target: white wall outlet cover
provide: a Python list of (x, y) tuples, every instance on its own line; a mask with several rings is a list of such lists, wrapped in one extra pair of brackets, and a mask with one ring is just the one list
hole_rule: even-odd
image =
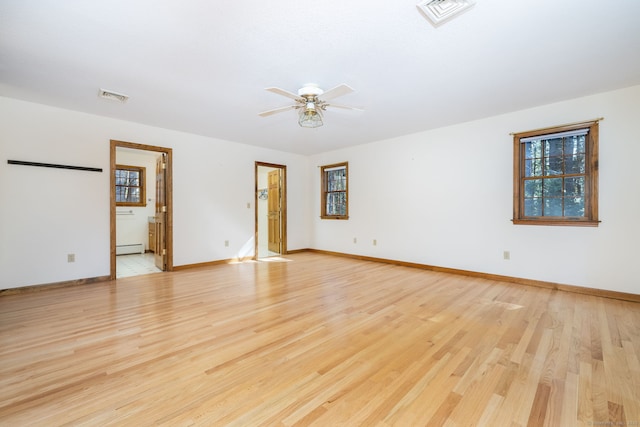
[(417, 6), (431, 21), (435, 26), (439, 25), (470, 8), (475, 4), (475, 0), (424, 0), (417, 4)]

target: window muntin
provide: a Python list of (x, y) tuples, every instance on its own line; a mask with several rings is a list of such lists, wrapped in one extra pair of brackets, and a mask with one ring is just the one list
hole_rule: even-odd
[(145, 191), (145, 168), (136, 166), (116, 165), (115, 176), (115, 192), (116, 206), (146, 206)]
[(598, 221), (597, 215), (598, 139), (598, 121), (514, 134), (514, 224), (576, 225), (597, 225)]
[(321, 204), (321, 218), (328, 219), (348, 219), (348, 163), (344, 163), (329, 165), (321, 167), (321, 174), (322, 188), (321, 193), (322, 197)]

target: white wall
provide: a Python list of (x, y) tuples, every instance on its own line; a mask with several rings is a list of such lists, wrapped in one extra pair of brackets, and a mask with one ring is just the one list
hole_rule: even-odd
[[(111, 139), (173, 148), (174, 238), (174, 266), (232, 258), (253, 250), (254, 222), (254, 161), (260, 161), (287, 165), (288, 179), (288, 247), (293, 250), (309, 247), (310, 214), (308, 161), (306, 157), (81, 113), (0, 97), (0, 289), (110, 275), (109, 160)], [(7, 165), (7, 159), (76, 165), (103, 168), (102, 173)], [(67, 263), (68, 253), (76, 253), (76, 263)], [(230, 247), (223, 246), (225, 239), (230, 241)]]
[[(640, 222), (639, 178), (634, 174), (640, 154), (640, 138), (635, 126), (640, 114), (640, 86), (614, 91), (328, 153), (306, 157), (80, 113), (0, 97), (0, 289), (109, 275), (109, 139), (174, 148), (174, 262), (175, 266), (231, 258), (253, 252), (254, 224), (254, 161), (287, 165), (288, 213), (288, 249), (312, 248), (640, 294)], [(600, 226), (596, 228), (512, 225), (512, 139), (508, 133), (597, 118), (604, 117), (600, 125)], [(349, 161), (350, 199), (349, 221), (319, 220), (319, 165)], [(74, 171), (7, 165), (6, 159), (48, 162), (104, 168), (102, 173)], [(76, 263), (67, 263), (67, 253), (76, 253)], [(502, 260), (503, 250), (511, 250), (511, 261)]]
[[(313, 169), (312, 188), (320, 188), (320, 174), (315, 166), (349, 161), (349, 221), (320, 220), (320, 196), (314, 191), (312, 247), (325, 250), (588, 287), (640, 294), (640, 217), (640, 179), (636, 173), (640, 152), (640, 134), (636, 129), (640, 112), (640, 86), (610, 92), (434, 130), (313, 156), (310, 164)], [(510, 221), (512, 214), (512, 138), (509, 133), (599, 118), (605, 118), (600, 124), (600, 152), (599, 207), (601, 224), (598, 228), (513, 225)], [(506, 250), (511, 251), (511, 261), (505, 261), (502, 254)]]

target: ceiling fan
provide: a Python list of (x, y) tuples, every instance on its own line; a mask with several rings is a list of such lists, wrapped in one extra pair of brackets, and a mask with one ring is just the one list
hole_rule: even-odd
[(353, 92), (352, 88), (345, 84), (339, 85), (325, 92), (315, 84), (307, 84), (297, 91), (297, 95), (281, 88), (273, 87), (266, 88), (265, 90), (293, 99), (297, 102), (291, 105), (277, 108), (259, 113), (260, 116), (264, 117), (281, 112), (295, 109), (299, 110), (299, 118), (298, 122), (301, 127), (315, 128), (323, 125), (322, 117), (325, 110), (329, 107), (339, 108), (362, 111), (362, 109), (354, 107), (326, 102), (332, 99)]

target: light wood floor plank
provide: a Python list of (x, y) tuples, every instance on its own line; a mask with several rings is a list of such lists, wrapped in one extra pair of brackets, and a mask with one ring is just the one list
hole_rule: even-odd
[(547, 426), (640, 425), (640, 304), (597, 297), (320, 254), (302, 253), (275, 260), (240, 263), (119, 279), (115, 281), (0, 296), (0, 426), (135, 426), (158, 425), (185, 426), (416, 426)]

